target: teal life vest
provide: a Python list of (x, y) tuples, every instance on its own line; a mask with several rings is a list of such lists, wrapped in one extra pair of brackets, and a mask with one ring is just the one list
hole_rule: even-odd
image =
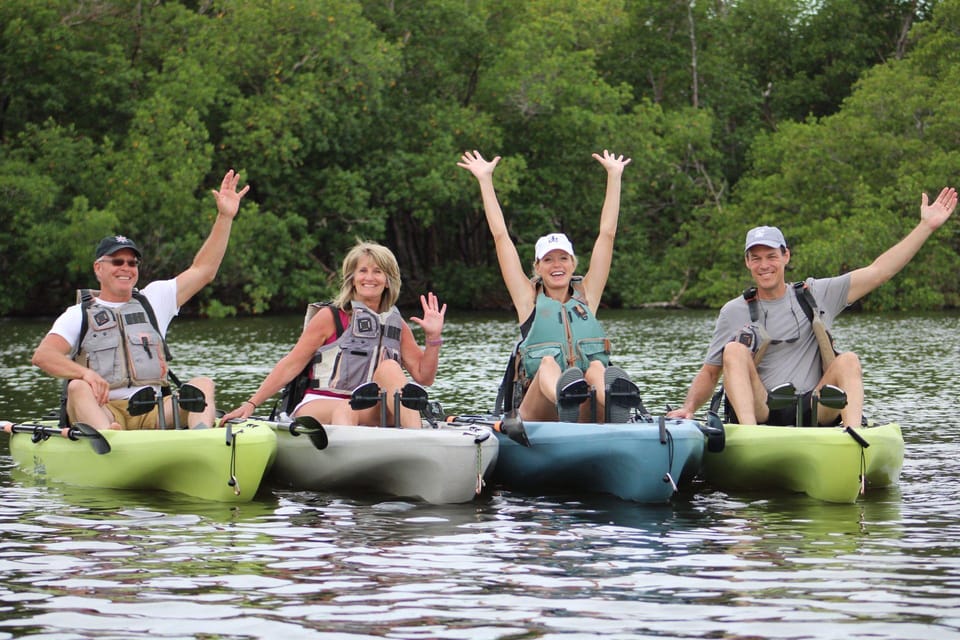
[(608, 366), (611, 350), (610, 343), (586, 301), (582, 285), (582, 277), (576, 277), (571, 283), (572, 293), (571, 298), (563, 303), (546, 296), (542, 290), (538, 291), (535, 308), (531, 316), (525, 323), (529, 328), (518, 348), (523, 371), (528, 381), (534, 376), (544, 356), (552, 356), (562, 368), (576, 367), (585, 371), (591, 362), (596, 360)]

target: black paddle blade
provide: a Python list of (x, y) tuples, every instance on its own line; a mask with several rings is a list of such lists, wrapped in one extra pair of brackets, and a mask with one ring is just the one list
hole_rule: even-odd
[(198, 413), (203, 411), (207, 407), (206, 399), (203, 392), (195, 386), (188, 383), (181, 386), (178, 393), (178, 407), (192, 413)]
[(75, 431), (82, 437), (88, 438), (92, 448), (99, 455), (108, 454), (111, 450), (111, 446), (104, 436), (95, 428), (87, 424), (78, 422), (71, 425), (71, 431)]
[(402, 405), (407, 408), (418, 411), (422, 411), (426, 409), (429, 403), (427, 390), (420, 385), (413, 382), (409, 382), (400, 390), (400, 400)]
[(715, 453), (722, 452), (725, 447), (725, 432), (722, 421), (717, 413), (713, 411), (708, 411), (706, 426), (702, 429), (707, 439), (707, 451)]
[(819, 390), (818, 403), (823, 406), (833, 409), (842, 409), (846, 407), (847, 401), (847, 396), (844, 390), (832, 385), (825, 385)]
[(326, 431), (321, 423), (311, 416), (301, 416), (295, 418), (293, 422), (290, 426), (290, 433), (295, 436), (306, 435), (317, 450), (322, 450), (328, 447), (329, 441)]
[(773, 389), (768, 392), (767, 405), (770, 410), (792, 407), (798, 400), (795, 387), (790, 383), (786, 383)]
[(157, 404), (157, 395), (155, 391), (152, 387), (144, 387), (131, 396), (128, 400), (128, 406), (127, 411), (132, 416), (136, 416), (145, 414), (152, 410)]
[(522, 422), (519, 416), (509, 416), (504, 418), (500, 422), (500, 431), (519, 444), (526, 447), (532, 447)]
[(359, 386), (353, 390), (350, 400), (350, 405), (353, 410), (360, 410), (375, 407), (380, 400), (380, 388), (378, 384), (374, 382), (370, 382)]

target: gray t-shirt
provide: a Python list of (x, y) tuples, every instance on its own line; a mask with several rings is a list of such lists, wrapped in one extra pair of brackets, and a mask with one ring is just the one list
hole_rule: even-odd
[[(759, 376), (768, 390), (790, 381), (799, 392), (806, 392), (815, 388), (822, 376), (822, 368), (818, 345), (810, 323), (797, 299), (789, 282), (786, 294), (777, 300), (759, 300), (759, 317), (756, 323), (764, 326), (771, 339), (784, 341), (778, 344), (770, 344), (758, 367)], [(722, 353), (724, 346), (736, 337), (740, 330), (751, 324), (748, 303), (740, 296), (723, 305), (718, 317), (713, 337), (706, 354), (704, 363), (722, 367)], [(826, 327), (831, 328), (835, 317), (846, 307), (851, 275), (845, 274), (838, 277), (806, 280), (821, 312), (821, 317)]]

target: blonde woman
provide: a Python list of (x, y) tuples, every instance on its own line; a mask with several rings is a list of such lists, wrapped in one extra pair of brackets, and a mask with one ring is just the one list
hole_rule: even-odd
[[(626, 422), (630, 416), (630, 409), (640, 406), (639, 390), (623, 370), (609, 365), (609, 343), (595, 317), (609, 274), (619, 213), (622, 172), (631, 160), (604, 150), (603, 155), (591, 154), (607, 171), (606, 193), (601, 212), (600, 226), (587, 271), (582, 277), (574, 275), (578, 264), (571, 241), (563, 233), (549, 233), (536, 242), (532, 280), (527, 274), (509, 234), (493, 185), (493, 172), (500, 160), (499, 155), (488, 162), (476, 151), (464, 153), (458, 165), (472, 173), (478, 180), (487, 221), (494, 240), (500, 269), (520, 322), (523, 339), (518, 348), (517, 378), (521, 381), (522, 398), (518, 413), (523, 420), (576, 422), (601, 421), (608, 415), (610, 422)], [(588, 402), (591, 387), (595, 390), (596, 406)]]
[[(331, 304), (322, 306), (307, 324), (293, 349), (277, 363), (252, 396), (223, 419), (248, 418), (254, 411), (310, 365), (309, 385), (302, 399), (292, 413), (292, 417), (311, 416), (322, 423), (352, 425), (380, 425), (381, 407), (375, 406), (353, 409), (350, 400), (352, 392), (360, 386), (373, 381), (392, 399), (408, 382), (405, 371), (420, 385), (429, 386), (435, 379), (442, 340), (441, 335), (446, 309), (432, 292), (420, 297), (423, 310), (423, 318), (411, 317), (425, 332), (425, 348), (421, 348), (395, 305), (400, 293), (401, 281), (399, 267), (394, 254), (383, 245), (363, 241), (353, 247), (343, 261), (340, 293)], [(399, 422), (405, 428), (418, 428), (422, 425), (419, 411), (401, 406)], [(393, 401), (386, 403), (387, 425), (396, 422)]]

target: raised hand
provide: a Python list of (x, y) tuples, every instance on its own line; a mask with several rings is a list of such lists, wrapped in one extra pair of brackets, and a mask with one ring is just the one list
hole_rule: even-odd
[(240, 176), (231, 169), (225, 175), (221, 183), (220, 190), (212, 190), (211, 192), (215, 198), (217, 207), (219, 214), (223, 215), (230, 218), (234, 218), (238, 213), (240, 202), (249, 190), (250, 185), (246, 185), (241, 191), (237, 192), (237, 186)]
[(931, 204), (929, 204), (927, 193), (922, 193), (921, 220), (927, 223), (931, 229), (935, 230), (944, 224), (951, 215), (957, 204), (958, 197), (955, 189), (951, 187), (945, 187), (941, 191), (936, 200)]
[(463, 154), (460, 161), (457, 165), (471, 172), (478, 180), (484, 177), (492, 176), (494, 170), (502, 157), (498, 156), (489, 161), (485, 160), (478, 151), (474, 150), (473, 152), (468, 151)]
[(615, 173), (622, 176), (625, 166), (631, 162), (630, 158), (624, 159), (623, 155), (617, 155), (611, 153), (605, 149), (602, 156), (593, 152), (592, 157), (602, 164), (606, 169), (608, 173)]
[(420, 326), (424, 331), (427, 340), (435, 340), (440, 338), (444, 322), (444, 318), (447, 307), (446, 303), (440, 306), (437, 296), (432, 292), (429, 292), (427, 296), (421, 295), (420, 298), (423, 310), (423, 318), (411, 317), (411, 320)]

